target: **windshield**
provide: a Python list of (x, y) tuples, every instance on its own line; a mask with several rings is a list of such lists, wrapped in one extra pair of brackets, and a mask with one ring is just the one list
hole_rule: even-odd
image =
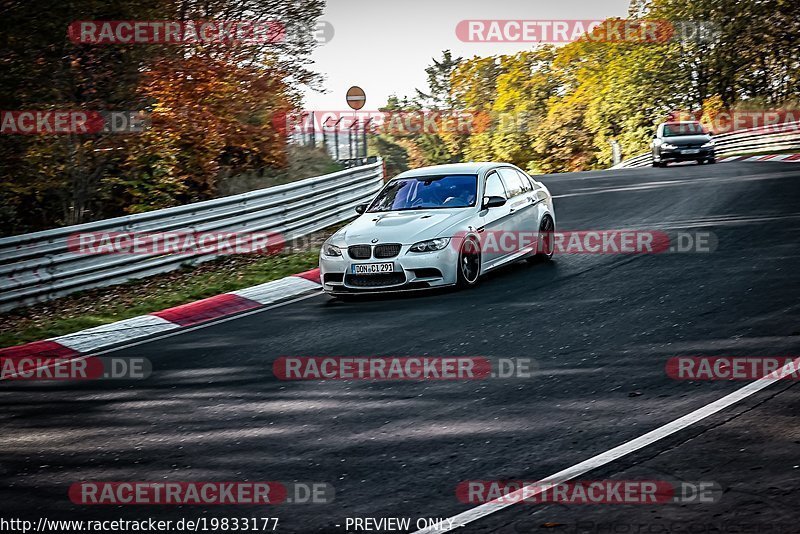
[(367, 211), (373, 212), (446, 208), (459, 208), (475, 206), (477, 192), (477, 175), (445, 175), (443, 176), (427, 176), (399, 179), (391, 181), (383, 189)]
[(671, 137), (687, 135), (702, 135), (707, 134), (700, 123), (677, 123), (675, 124), (665, 124), (663, 134), (664, 137)]

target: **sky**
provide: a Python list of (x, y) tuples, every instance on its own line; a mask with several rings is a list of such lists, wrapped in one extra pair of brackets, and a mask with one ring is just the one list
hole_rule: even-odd
[(331, 24), (334, 32), (330, 41), (317, 47), (312, 57), (314, 62), (311, 68), (325, 77), (326, 94), (305, 90), (305, 108), (309, 110), (348, 110), (344, 95), (350, 86), (359, 85), (367, 94), (364, 110), (375, 110), (384, 105), (390, 95), (415, 96), (415, 88), (426, 89), (425, 67), (431, 64), (433, 57), (440, 58), (443, 50), (450, 49), (456, 57), (485, 56), (531, 49), (530, 43), (469, 43), (460, 41), (456, 35), (456, 26), (460, 20), (600, 20), (611, 17), (626, 17), (629, 0), (328, 0), (322, 20)]

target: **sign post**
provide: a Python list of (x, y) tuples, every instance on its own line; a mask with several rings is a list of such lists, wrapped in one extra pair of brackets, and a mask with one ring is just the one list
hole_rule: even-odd
[[(357, 86), (351, 86), (346, 93), (346, 99), (348, 106), (355, 111), (357, 111), (363, 108), (366, 102), (366, 98), (364, 90)], [(358, 157), (358, 131), (359, 121), (354, 119), (353, 124), (355, 128), (355, 157)], [(348, 132), (350, 151), (350, 159), (353, 159), (353, 138), (352, 126)], [(364, 152), (366, 156), (366, 124), (363, 125), (364, 130), (363, 134), (364, 140)]]

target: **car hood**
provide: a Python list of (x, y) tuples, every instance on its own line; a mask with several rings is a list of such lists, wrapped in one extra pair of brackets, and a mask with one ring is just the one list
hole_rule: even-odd
[(331, 241), (348, 245), (360, 243), (371, 243), (375, 238), (377, 243), (399, 243), (407, 245), (423, 240), (439, 237), (451, 237), (455, 227), (470, 218), (475, 209), (469, 208), (451, 209), (416, 210), (370, 213), (365, 213), (351, 223), (334, 234)]
[(685, 136), (664, 137), (662, 142), (673, 144), (677, 146), (692, 145), (699, 144), (703, 144), (710, 141), (711, 137), (707, 135), (687, 135)]

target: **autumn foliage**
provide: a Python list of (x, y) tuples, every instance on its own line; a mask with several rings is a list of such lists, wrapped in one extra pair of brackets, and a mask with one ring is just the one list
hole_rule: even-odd
[[(322, 12), (321, 0), (180, 0), (123, 0), (111, 3), (98, 0), (79, 0), (71, 2), (19, 0), (5, 3), (0, 59), (0, 110), (139, 110), (149, 118), (149, 127), (140, 133), (102, 133), (90, 135), (2, 135), (0, 193), (2, 233), (6, 235), (111, 217), (216, 197), (220, 181), (228, 176), (286, 166), (286, 136), (276, 130), (271, 119), (275, 112), (300, 107), (299, 87), (316, 82), (316, 76), (304, 67), (315, 43), (310, 29)], [(66, 29), (76, 20), (216, 20), (276, 20), (290, 30), (279, 42), (103, 45), (77, 44), (70, 40)]]
[(695, 34), (684, 30), (665, 33), (653, 42), (630, 42), (600, 38), (621, 21), (611, 18), (594, 30), (594, 34), (562, 46), (540, 45), (513, 55), (492, 55), (493, 44), (485, 44), (486, 54), (469, 58), (456, 58), (447, 50), (427, 68), (429, 91), (422, 91), (413, 99), (390, 98), (388, 109), (427, 109), (484, 110), (493, 124), (480, 123), (468, 136), (446, 133), (435, 138), (420, 136), (416, 139), (383, 139), (381, 144), (374, 143), (373, 150), (401, 162), (404, 153), (410, 166), (474, 160), (508, 161), (537, 173), (565, 172), (609, 167), (612, 163), (612, 142), (618, 144), (625, 158), (647, 150), (656, 125), (678, 110), (711, 120), (722, 109), (797, 109), (800, 95), (800, 2), (793, 0), (765, 0), (757, 3), (731, 0), (633, 0), (628, 18), (667, 21), (672, 29), (702, 28)]

